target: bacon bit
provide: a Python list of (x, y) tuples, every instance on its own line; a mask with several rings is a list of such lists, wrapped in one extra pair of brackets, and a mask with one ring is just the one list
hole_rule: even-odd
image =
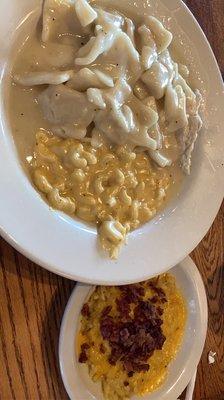
[(131, 284), (133, 285), (128, 285), (120, 286), (119, 288), (121, 292), (125, 295), (126, 295), (129, 300), (129, 302), (134, 302), (132, 301), (138, 300), (138, 299), (143, 297), (145, 293), (145, 291), (144, 287), (138, 284)]
[(101, 342), (100, 347), (100, 351), (103, 355), (105, 352), (105, 348), (103, 344)]
[(158, 302), (159, 300), (157, 296), (153, 296), (150, 300), (152, 304), (153, 303), (154, 304)]
[(82, 363), (86, 363), (88, 359), (86, 351), (90, 348), (89, 344), (87, 343), (83, 343), (81, 346), (81, 352), (79, 358), (79, 362)]
[(83, 343), (81, 346), (81, 351), (84, 351), (89, 349), (90, 347), (91, 346), (87, 343)]
[[(123, 286), (119, 288), (121, 293), (120, 298), (116, 299), (117, 309), (117, 314), (115, 318), (107, 314), (111, 311), (106, 308), (102, 312), (100, 320), (100, 331), (103, 339), (108, 341), (111, 349), (111, 353), (108, 360), (111, 365), (115, 365), (118, 360), (122, 361), (123, 367), (127, 372), (129, 377), (135, 372), (144, 372), (149, 370), (148, 359), (156, 349), (161, 349), (165, 341), (165, 337), (162, 332), (161, 326), (163, 322), (160, 317), (163, 313), (162, 308), (156, 308), (150, 299), (145, 301), (143, 299), (145, 292), (143, 287), (138, 285)], [(130, 315), (130, 304), (134, 305), (134, 314)], [(161, 295), (165, 292), (161, 291)]]
[[(149, 282), (148, 285), (156, 294), (159, 298), (158, 297), (158, 302), (159, 300), (163, 303), (166, 303), (167, 302), (166, 295), (163, 289), (159, 287), (156, 286), (154, 282)], [(152, 300), (153, 300), (155, 299), (153, 298), (157, 296), (154, 296), (153, 297), (151, 300), (153, 302)]]
[(163, 315), (163, 309), (161, 307), (157, 307), (157, 311), (160, 317), (161, 316)]
[(79, 362), (82, 363), (86, 363), (88, 359), (87, 356), (86, 352), (81, 352), (79, 358)]
[(166, 297), (164, 290), (161, 288), (156, 286), (153, 282), (149, 282), (149, 284), (148, 284), (151, 289), (160, 297)]
[(84, 317), (89, 317), (90, 315), (89, 305), (86, 303), (85, 303), (82, 308), (81, 311), (81, 315)]
[(101, 314), (102, 317), (104, 317), (109, 314), (112, 309), (112, 306), (108, 305), (110, 306), (106, 306), (103, 310)]
[(161, 298), (161, 302), (163, 303), (167, 303), (167, 299), (165, 298)]
[(130, 311), (130, 302), (128, 296), (121, 296), (121, 298), (116, 300), (117, 311), (122, 315), (123, 315), (123, 318), (128, 318)]

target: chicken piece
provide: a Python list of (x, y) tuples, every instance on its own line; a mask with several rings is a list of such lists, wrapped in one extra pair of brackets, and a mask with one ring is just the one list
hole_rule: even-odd
[(191, 112), (188, 119), (188, 125), (183, 132), (178, 133), (178, 138), (182, 148), (183, 154), (181, 160), (181, 165), (184, 172), (188, 175), (190, 174), (192, 153), (199, 133), (202, 127), (202, 121), (199, 112), (202, 100), (202, 97), (199, 91), (196, 91), (195, 95), (195, 99), (194, 106), (192, 104)]

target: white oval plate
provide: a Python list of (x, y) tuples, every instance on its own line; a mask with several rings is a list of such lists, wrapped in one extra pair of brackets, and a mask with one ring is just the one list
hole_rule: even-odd
[[(178, 265), (168, 271), (176, 277), (177, 284), (180, 288), (186, 300), (188, 313), (185, 332), (182, 345), (175, 359), (170, 365), (167, 378), (165, 382), (160, 389), (153, 393), (142, 397), (142, 400), (174, 400), (180, 395), (188, 384), (198, 365), (204, 345), (207, 328), (207, 301), (203, 282), (199, 273), (193, 261), (188, 257)], [(75, 343), (75, 338), (78, 330), (80, 313), (82, 306), (93, 287), (81, 284), (77, 284), (70, 298), (65, 310), (61, 326), (59, 345), (59, 359), (62, 378), (67, 392), (71, 400), (91, 400), (95, 399), (99, 400), (103, 399), (100, 385), (92, 382), (88, 375), (87, 366), (78, 364)]]
[[(22, 170), (12, 138), (5, 111), (7, 106), (7, 88), (9, 76), (10, 52), (13, 42), (21, 29), (16, 29), (28, 14), (33, 11), (27, 21), (23, 24), (25, 30), (34, 28), (39, 13), (42, 0), (0, 0), (0, 36), (2, 40), (0, 54), (2, 78), (0, 108), (1, 123), (0, 130), (0, 157), (1, 161), (0, 176), (0, 234), (17, 249), (35, 262), (56, 273), (72, 279), (90, 283), (113, 284), (120, 284), (140, 281), (161, 273), (177, 263), (193, 250), (203, 237), (211, 225), (220, 206), (224, 193), (223, 164), (223, 151), (224, 145), (223, 122), (224, 98), (221, 76), (212, 51), (201, 29), (185, 5), (180, 0), (150, 0), (138, 0), (137, 3), (130, 0), (132, 11), (136, 14), (148, 12), (153, 13), (162, 18), (174, 34), (176, 47), (189, 66), (193, 76), (196, 87), (201, 88), (207, 103), (205, 115), (205, 127), (197, 144), (193, 159), (193, 170), (191, 176), (186, 178), (184, 186), (179, 197), (175, 199), (163, 213), (137, 231), (130, 234), (127, 246), (123, 248), (117, 262), (112, 261), (100, 253), (97, 247), (96, 230), (57, 211), (52, 211), (35, 190)], [(119, 6), (129, 0), (116, 1)]]

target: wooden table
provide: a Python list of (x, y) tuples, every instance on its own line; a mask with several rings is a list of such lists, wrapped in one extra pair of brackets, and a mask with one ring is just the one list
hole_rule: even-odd
[[(61, 320), (65, 306), (75, 283), (48, 272), (31, 262), (12, 248), (4, 240), (0, 239), (0, 352), (0, 400), (7, 400), (62, 400), (68, 398), (63, 387), (58, 366), (58, 338)], [(196, 263), (204, 279), (207, 291), (209, 306), (209, 319), (207, 340), (203, 355), (199, 366), (194, 400), (224, 400), (224, 261), (224, 249), (223, 245), (224, 223), (224, 203), (212, 227), (204, 239), (191, 255)], [(186, 2), (191, 9), (202, 26), (214, 50), (223, 74), (224, 71), (224, 0), (190, 0)], [(209, 350), (217, 351), (216, 363), (208, 366), (207, 355)]]

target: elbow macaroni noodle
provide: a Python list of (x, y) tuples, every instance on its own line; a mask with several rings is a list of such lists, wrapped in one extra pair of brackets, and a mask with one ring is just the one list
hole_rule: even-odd
[(125, 242), (128, 231), (134, 229), (152, 218), (161, 206), (164, 200), (171, 181), (168, 169), (161, 169), (155, 168), (145, 153), (136, 153), (123, 146), (108, 147), (104, 146), (94, 149), (89, 142), (81, 143), (74, 139), (62, 139), (41, 129), (36, 136), (36, 147), (31, 167), (31, 171), (34, 184), (47, 199), (52, 207), (78, 217), (85, 221), (93, 223), (99, 228), (99, 235), (101, 243), (105, 249), (109, 251), (111, 258), (117, 257), (119, 249)]

